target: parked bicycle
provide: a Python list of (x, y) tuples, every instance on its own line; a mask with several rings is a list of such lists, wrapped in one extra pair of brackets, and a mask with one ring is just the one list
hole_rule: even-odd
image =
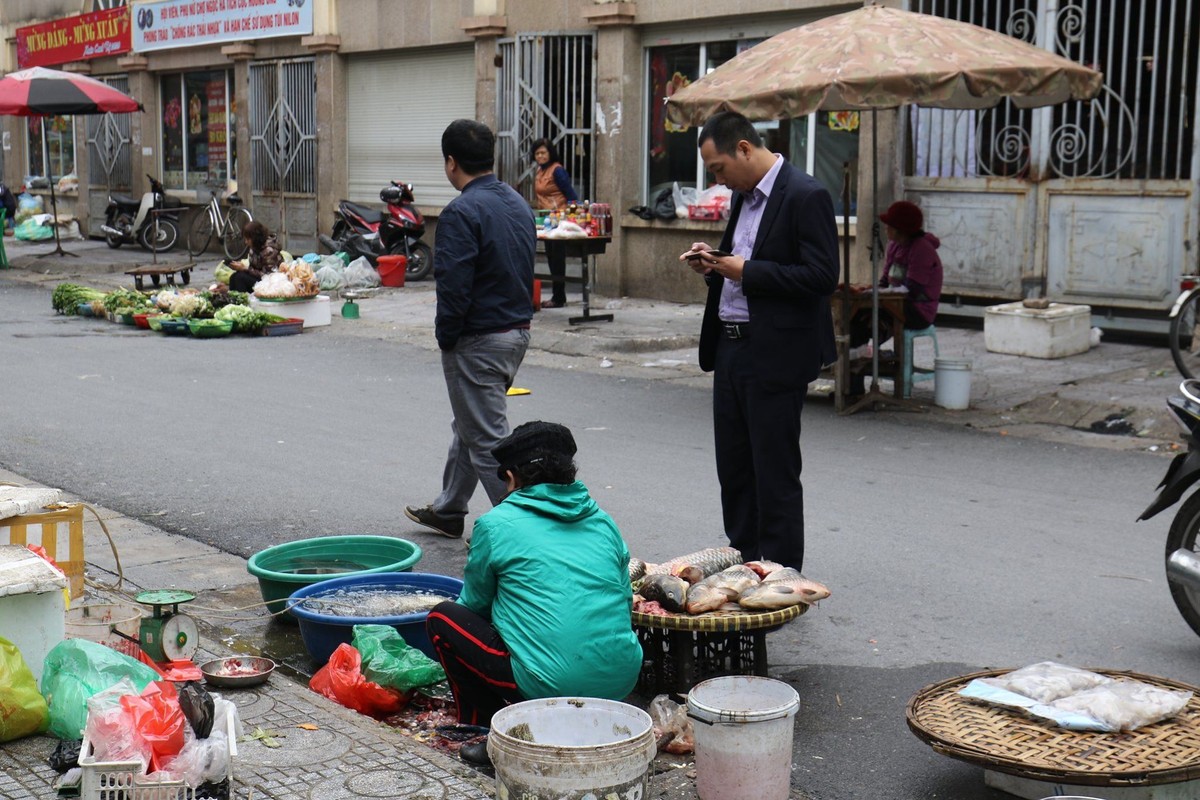
[(1180, 279), (1180, 292), (1170, 312), (1169, 342), (1172, 356), (1182, 376), (1186, 378), (1200, 378), (1200, 332), (1197, 328), (1200, 323), (1200, 275), (1182, 275)]
[(188, 235), (188, 254), (194, 257), (205, 252), (209, 246), (214, 235), (221, 239), (224, 252), (227, 258), (234, 260), (244, 257), (248, 249), (242, 234), (243, 227), (252, 220), (252, 215), (243, 205), (240, 197), (235, 193), (230, 193), (225, 197), (229, 204), (227, 212), (222, 212), (218, 198), (218, 192), (212, 191), (206, 209), (195, 214)]

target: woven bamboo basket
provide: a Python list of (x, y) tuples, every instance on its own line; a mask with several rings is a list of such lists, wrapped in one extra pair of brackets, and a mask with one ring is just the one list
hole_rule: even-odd
[(963, 697), (957, 692), (976, 678), (996, 677), (1012, 669), (980, 671), (933, 684), (919, 691), (908, 703), (906, 715), (910, 730), (938, 753), (1017, 777), (1077, 785), (1117, 787), (1167, 784), (1200, 778), (1200, 689), (1173, 680), (1134, 672), (1097, 669), (1091, 670), (1115, 678), (1126, 678), (1165, 688), (1194, 692), (1191, 701), (1176, 717), (1127, 733), (1072, 732), (1014, 709), (1002, 708)]

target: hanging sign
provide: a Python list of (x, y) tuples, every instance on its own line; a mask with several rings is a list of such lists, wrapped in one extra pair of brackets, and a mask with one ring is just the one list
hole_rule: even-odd
[(133, 50), (137, 52), (276, 37), (310, 35), (313, 31), (312, 0), (160, 0), (139, 4), (131, 9), (133, 16)]
[(128, 52), (131, 48), (131, 31), (129, 7), (119, 7), (19, 28), (15, 31), (18, 69), (37, 66), (53, 66), (71, 62)]

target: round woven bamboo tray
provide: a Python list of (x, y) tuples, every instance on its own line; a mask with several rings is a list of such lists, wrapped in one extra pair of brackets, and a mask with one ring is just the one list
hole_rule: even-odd
[(990, 769), (1024, 778), (1092, 786), (1153, 785), (1200, 779), (1200, 689), (1180, 682), (1134, 672), (1095, 669), (1091, 670), (1112, 677), (1123, 677), (1166, 688), (1194, 692), (1187, 706), (1176, 717), (1126, 733), (1071, 732), (1016, 710), (992, 706), (956, 694), (973, 679), (999, 676), (1012, 669), (984, 671), (957, 677), (924, 688), (911, 699), (905, 712), (910, 730), (939, 753)]
[(634, 625), (650, 628), (699, 632), (730, 632), (777, 627), (803, 614), (809, 608), (804, 603), (784, 609), (762, 613), (736, 612), (713, 612), (700, 615), (654, 615), (637, 612), (632, 612), (632, 621)]

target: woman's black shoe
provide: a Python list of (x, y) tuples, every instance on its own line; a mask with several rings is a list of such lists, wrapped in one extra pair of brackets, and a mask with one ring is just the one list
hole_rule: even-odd
[(461, 746), (459, 753), (462, 760), (468, 763), (480, 766), (492, 767), (492, 762), (487, 751), (487, 741), (486, 737), (478, 741), (465, 743)]

